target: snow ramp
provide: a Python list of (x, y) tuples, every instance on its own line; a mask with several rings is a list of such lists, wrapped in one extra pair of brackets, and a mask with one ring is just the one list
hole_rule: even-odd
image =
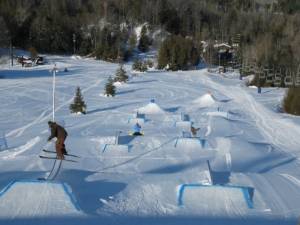
[(178, 205), (183, 207), (190, 212), (201, 213), (205, 215), (212, 213), (218, 215), (227, 215), (244, 214), (253, 208), (253, 201), (254, 189), (250, 187), (234, 186), (211, 185), (199, 184), (184, 184), (179, 186), (178, 191)]
[(13, 181), (3, 189), (0, 193), (0, 219), (29, 218), (38, 217), (61, 216), (77, 216), (81, 215), (80, 209), (76, 202), (75, 198), (69, 188), (67, 184), (58, 182), (53, 182), (29, 180), (22, 181)]

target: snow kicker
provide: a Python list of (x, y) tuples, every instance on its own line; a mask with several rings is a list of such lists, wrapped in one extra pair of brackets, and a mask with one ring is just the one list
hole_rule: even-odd
[(213, 209), (216, 207), (220, 208), (222, 205), (226, 208), (227, 205), (232, 203), (233, 207), (231, 208), (246, 208), (250, 209), (254, 208), (253, 204), (254, 188), (249, 187), (224, 185), (213, 185), (199, 184), (183, 184), (179, 186), (178, 191), (178, 196), (177, 201), (179, 206), (185, 206), (195, 208), (209, 207)]
[(18, 181), (14, 181), (7, 185), (0, 193), (0, 218), (11, 218), (9, 219), (18, 218), (34, 217), (55, 216), (68, 216), (66, 215), (74, 216), (78, 216), (81, 214), (79, 205), (77, 204), (76, 200), (67, 184), (58, 182), (52, 182), (32, 180), (22, 180)]

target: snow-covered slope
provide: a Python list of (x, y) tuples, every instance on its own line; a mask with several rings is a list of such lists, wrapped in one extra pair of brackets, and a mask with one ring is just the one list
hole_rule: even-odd
[[(114, 73), (119, 65), (74, 57), (49, 56), (48, 61), (53, 64), (30, 68), (14, 67), (0, 70), (0, 92), (0, 133), (4, 132), (8, 148), (0, 152), (0, 224), (42, 224), (75, 224), (115, 224), (289, 224), (295, 224), (300, 214), (300, 174), (299, 170), (300, 118), (277, 113), (276, 108), (285, 92), (279, 89), (266, 89), (260, 96), (255, 89), (249, 89), (235, 76), (223, 76), (207, 73), (206, 70), (183, 72), (167, 72), (145, 73), (131, 78), (127, 85), (118, 85), (115, 98), (107, 98), (102, 95), (107, 78)], [(50, 71), (55, 63), (58, 67), (56, 94), (56, 121), (64, 125), (69, 134), (65, 144), (69, 153), (79, 155), (76, 163), (64, 161), (61, 170), (56, 179), (56, 186), (49, 182), (22, 184), (5, 188), (9, 183), (46, 177), (53, 165), (53, 160), (39, 159), (38, 154), (52, 154), (43, 152), (42, 149), (54, 150), (54, 143), (46, 143), (49, 132), (46, 122), (52, 118), (52, 79)], [(72, 101), (77, 86), (81, 87), (82, 93), (87, 106), (87, 115), (69, 114), (69, 105)], [(131, 137), (133, 115), (137, 112), (144, 114), (142, 128), (145, 135), (141, 137)], [(188, 132), (191, 124), (200, 128), (196, 137), (182, 137), (182, 131)], [(180, 192), (178, 187), (190, 184), (197, 184)], [(189, 115), (190, 121), (180, 121), (183, 113)], [(76, 205), (72, 204), (66, 193), (72, 193)], [(248, 188), (254, 189), (254, 194), (243, 192)], [(245, 189), (231, 189), (227, 186), (245, 187)], [(179, 195), (184, 203), (179, 204)], [(149, 103), (150, 99), (155, 99), (155, 103)], [(219, 186), (208, 186), (213, 182)], [(28, 198), (40, 191), (34, 198)], [(63, 72), (66, 67), (69, 72)], [(75, 208), (77, 204), (80, 212)]]

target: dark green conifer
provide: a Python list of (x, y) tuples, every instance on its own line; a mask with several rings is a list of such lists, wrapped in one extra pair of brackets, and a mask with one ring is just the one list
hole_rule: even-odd
[(77, 87), (76, 92), (76, 94), (74, 98), (74, 102), (70, 105), (70, 109), (71, 113), (81, 113), (86, 114), (86, 105), (83, 99), (83, 96), (82, 96), (80, 87)]
[(114, 97), (116, 92), (116, 89), (113, 83), (114, 82), (112, 78), (110, 76), (107, 83), (106, 82), (105, 91), (105, 95), (109, 97), (110, 96)]
[(114, 81), (117, 82), (122, 82), (126, 83), (127, 82), (129, 77), (128, 77), (124, 68), (123, 69), (123, 65), (120, 65), (120, 66), (116, 72)]
[(149, 50), (150, 40), (148, 36), (147, 35), (147, 29), (145, 25), (142, 27), (140, 39), (139, 41), (138, 48), (141, 52), (147, 52)]

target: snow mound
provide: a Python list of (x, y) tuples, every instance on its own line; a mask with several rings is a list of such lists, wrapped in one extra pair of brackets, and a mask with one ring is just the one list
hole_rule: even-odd
[(72, 58), (71, 59), (79, 60), (83, 58), (80, 56), (74, 55), (70, 57)]
[(215, 101), (213, 97), (210, 93), (208, 93), (204, 95), (197, 99), (193, 101), (193, 105), (194, 104), (199, 108), (206, 108), (211, 106), (215, 104)]
[(248, 87), (248, 88), (255, 89), (257, 89), (257, 86), (251, 85), (249, 86)]
[(9, 218), (13, 219), (18, 218), (28, 218), (50, 216), (71, 216), (80, 215), (79, 207), (76, 204), (75, 199), (66, 184), (59, 183), (55, 183), (32, 181), (19, 181), (17, 182), (13, 182), (10, 184), (0, 192), (0, 218)]
[(117, 81), (118, 82), (114, 82), (113, 85), (117, 87), (119, 87), (123, 85), (124, 83)]
[(162, 109), (155, 103), (149, 103), (149, 104), (145, 106), (140, 108), (137, 110), (139, 113), (146, 114), (161, 114), (165, 113), (163, 109)]

